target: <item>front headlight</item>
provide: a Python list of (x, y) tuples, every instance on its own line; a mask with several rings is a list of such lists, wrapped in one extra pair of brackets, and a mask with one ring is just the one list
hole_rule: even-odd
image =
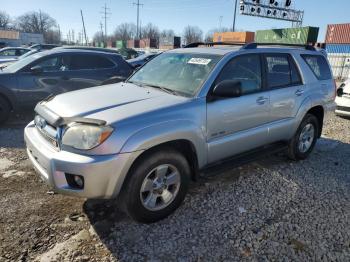
[(83, 150), (87, 150), (92, 149), (103, 143), (113, 132), (113, 128), (106, 126), (98, 126), (83, 124), (77, 124), (70, 126), (64, 132), (62, 140), (62, 144), (78, 149)]

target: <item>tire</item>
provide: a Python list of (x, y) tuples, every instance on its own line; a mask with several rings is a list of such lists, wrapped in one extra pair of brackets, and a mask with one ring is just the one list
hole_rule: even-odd
[(4, 98), (0, 96), (0, 124), (6, 122), (9, 117), (11, 111), (11, 107), (8, 101)]
[[(309, 156), (313, 149), (317, 141), (319, 132), (319, 123), (316, 117), (311, 114), (307, 114), (304, 118), (299, 127), (296, 133), (292, 139), (289, 143), (288, 148), (288, 157), (293, 160), (304, 160)], [(304, 131), (308, 131), (308, 135), (301, 137)], [(312, 133), (311, 129), (313, 129), (313, 134), (312, 139), (310, 133)], [(304, 146), (300, 145), (304, 143)], [(310, 129), (310, 125), (312, 128)]]
[[(188, 189), (190, 174), (190, 167), (185, 157), (178, 152), (172, 149), (166, 149), (151, 153), (140, 159), (131, 170), (122, 193), (121, 201), (124, 208), (128, 215), (136, 221), (143, 223), (154, 223), (167, 217), (177, 209), (185, 198)], [(158, 183), (163, 174), (165, 174), (165, 182)], [(175, 184), (170, 185), (171, 180), (176, 181), (180, 184)], [(178, 175), (174, 175), (177, 171)]]

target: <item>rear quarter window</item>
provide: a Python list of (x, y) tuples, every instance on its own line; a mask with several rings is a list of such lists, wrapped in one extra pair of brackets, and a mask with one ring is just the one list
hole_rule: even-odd
[(312, 71), (318, 80), (327, 80), (332, 79), (332, 75), (328, 64), (325, 57), (321, 55), (301, 55), (301, 56)]

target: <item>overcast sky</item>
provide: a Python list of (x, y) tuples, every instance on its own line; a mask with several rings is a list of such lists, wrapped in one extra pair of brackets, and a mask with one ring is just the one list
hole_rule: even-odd
[[(117, 24), (125, 22), (134, 22), (136, 25), (136, 7), (132, 4), (138, 0), (96, 0), (92, 1), (84, 0), (25, 0), (7, 1), (3, 0), (0, 6), (0, 10), (5, 11), (14, 17), (33, 10), (41, 10), (49, 14), (56, 19), (60, 26), (64, 38), (69, 30), (74, 29), (76, 33), (82, 30), (82, 26), (80, 14), (80, 8), (84, 13), (87, 31), (90, 37), (99, 30), (102, 14), (102, 8), (106, 2), (112, 13), (107, 23), (109, 34), (113, 31)], [(184, 27), (190, 24), (198, 26), (205, 32), (219, 26), (220, 17), (222, 16), (222, 26), (232, 27), (234, 0), (139, 0), (144, 4), (140, 11), (140, 15), (142, 24), (146, 24), (150, 22), (155, 24), (161, 29), (174, 29), (177, 34), (181, 35)], [(293, 0), (296, 9), (305, 10), (305, 16), (304, 25), (320, 27), (319, 41), (323, 41), (325, 35), (326, 25), (332, 23), (343, 23), (350, 22), (349, 9), (350, 11), (350, 0), (334, 0), (330, 1), (320, 0)], [(236, 27), (241, 30), (253, 31), (263, 29), (291, 27), (291, 23), (287, 22), (238, 15)]]

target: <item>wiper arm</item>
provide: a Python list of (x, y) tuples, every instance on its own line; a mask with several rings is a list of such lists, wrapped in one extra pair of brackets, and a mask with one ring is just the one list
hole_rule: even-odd
[(169, 88), (159, 86), (155, 85), (146, 84), (145, 86), (147, 86), (162, 90), (162, 91), (175, 95), (179, 95), (178, 92)]

